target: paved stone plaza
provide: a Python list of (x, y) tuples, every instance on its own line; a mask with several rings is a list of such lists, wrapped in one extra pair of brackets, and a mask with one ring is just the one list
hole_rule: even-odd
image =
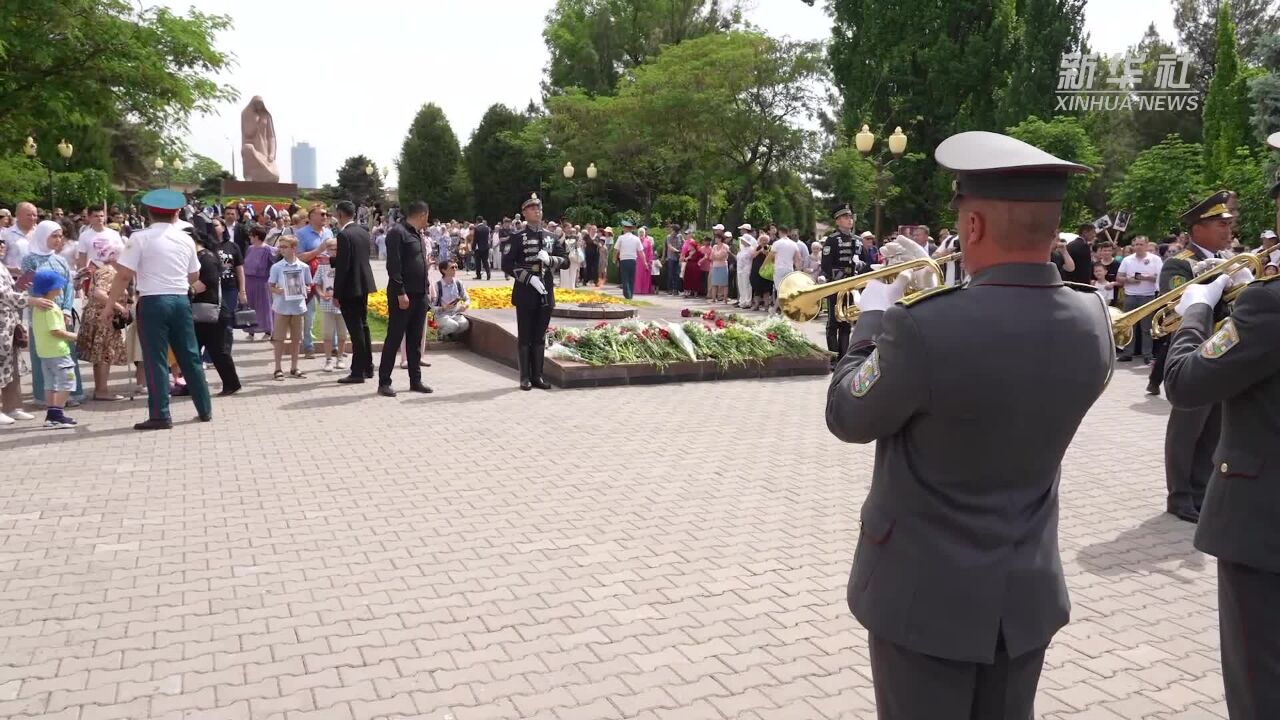
[[(142, 401), (79, 408), (75, 431), (0, 430), (0, 717), (102, 720), (109, 718), (236, 719), (709, 718), (875, 718), (864, 634), (845, 607), (845, 585), (872, 463), (873, 447), (845, 446), (829, 436), (822, 417), (826, 379), (794, 379), (524, 393), (517, 390), (515, 372), (463, 352), (435, 353), (425, 375), (436, 395), (377, 398), (373, 385), (338, 387), (311, 362), (308, 380), (273, 383), (264, 342), (235, 351), (247, 392), (215, 404), (215, 423), (195, 424), (190, 401), (175, 399), (173, 431), (139, 435), (128, 427), (145, 416)], [(1061, 540), (1073, 602), (1072, 623), (1055, 638), (1040, 687), (1038, 714), (1053, 719), (1226, 718), (1218, 663), (1214, 564), (1191, 547), (1192, 527), (1163, 514), (1162, 442), (1167, 404), (1142, 395), (1146, 376), (1122, 365), (1103, 399), (1083, 424), (1064, 466)]]

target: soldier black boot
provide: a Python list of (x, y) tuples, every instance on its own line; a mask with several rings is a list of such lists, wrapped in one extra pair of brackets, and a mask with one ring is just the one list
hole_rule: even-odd
[(546, 346), (543, 342), (532, 346), (531, 369), (530, 377), (533, 386), (543, 390), (549, 390), (552, 386), (543, 379), (543, 366)]
[(530, 346), (526, 344), (519, 344), (517, 356), (520, 373), (520, 389), (527, 392), (533, 388), (529, 378), (531, 369), (530, 366)]

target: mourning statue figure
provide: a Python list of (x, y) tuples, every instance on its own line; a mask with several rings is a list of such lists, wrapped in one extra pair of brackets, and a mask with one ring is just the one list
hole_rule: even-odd
[(272, 115), (266, 108), (262, 96), (254, 96), (242, 112), (242, 154), (244, 179), (248, 181), (267, 182), (279, 182), (279, 172), (276, 165), (277, 144)]

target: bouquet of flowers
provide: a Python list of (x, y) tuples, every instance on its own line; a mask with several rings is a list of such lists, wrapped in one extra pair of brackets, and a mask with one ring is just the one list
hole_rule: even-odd
[(600, 322), (589, 328), (548, 328), (548, 335), (555, 344), (564, 347), (555, 354), (593, 365), (642, 362), (664, 367), (674, 362), (686, 360), (712, 360), (724, 366), (760, 362), (775, 357), (825, 357), (827, 353), (811, 343), (791, 324), (780, 318), (757, 322), (736, 317), (730, 318), (716, 317), (713, 311), (701, 317), (702, 322), (688, 321), (682, 324), (630, 321), (614, 324)]

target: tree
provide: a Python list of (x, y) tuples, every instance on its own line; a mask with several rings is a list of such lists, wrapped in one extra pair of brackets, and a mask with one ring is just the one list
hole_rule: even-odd
[(1093, 172), (1073, 176), (1069, 182), (1068, 191), (1063, 203), (1062, 222), (1067, 226), (1094, 219), (1093, 211), (1086, 205), (1090, 186), (1097, 178), (1101, 156), (1081, 124), (1072, 117), (1057, 117), (1047, 122), (1033, 116), (1015, 126), (1005, 129), (1007, 134), (1063, 159), (1067, 159), (1093, 168)]
[[(1202, 91), (1208, 87), (1215, 73), (1220, 37), (1218, 19), (1221, 5), (1226, 5), (1225, 0), (1173, 0), (1175, 8), (1174, 24), (1182, 44), (1192, 56), (1195, 73), (1194, 86)], [(1235, 27), (1236, 48), (1240, 56), (1251, 59), (1258, 53), (1258, 44), (1263, 37), (1280, 32), (1280, 17), (1276, 0), (1233, 0), (1230, 4), (1230, 16)]]
[(222, 170), (217, 173), (206, 177), (202, 179), (196, 192), (196, 195), (201, 198), (221, 197), (222, 192), (222, 184), (224, 180), (235, 180), (229, 171)]
[(442, 110), (436, 104), (428, 103), (419, 110), (403, 143), (398, 165), (399, 174), (398, 201), (403, 208), (413, 201), (424, 200), (429, 204), (434, 218), (457, 218), (464, 209), (456, 206), (457, 199), (453, 187), (461, 158), (458, 140)]
[(193, 154), (188, 162), (185, 162), (182, 168), (172, 173), (172, 183), (186, 185), (198, 185), (204, 182), (206, 178), (219, 177), (225, 172), (224, 168), (216, 161), (200, 154)]
[(664, 45), (673, 45), (711, 33), (727, 30), (741, 21), (738, 8), (722, 11), (719, 0), (559, 0), (548, 16), (543, 35), (550, 56), (544, 88), (548, 94), (554, 94), (571, 87), (577, 87), (592, 95), (612, 94), (624, 72), (639, 66), (656, 56)]
[(1253, 111), (1251, 123), (1255, 137), (1259, 140), (1263, 140), (1271, 134), (1280, 130), (1280, 35), (1272, 35), (1262, 40), (1259, 45), (1259, 54), (1262, 66), (1269, 70), (1249, 80), (1249, 96)]
[(211, 111), (216, 101), (234, 96), (234, 92), (219, 86), (215, 76), (229, 64), (229, 56), (215, 49), (211, 41), (231, 26), (229, 18), (192, 9), (179, 16), (163, 6), (141, 8), (125, 0), (23, 0), (4, 13), (4, 22), (0, 24), (0, 98), (21, 98), (21, 102), (0, 102), (0, 148), (16, 148), (28, 134), (39, 132), (42, 146), (54, 147), (59, 136), (71, 134), (73, 128), (100, 127), (114, 119), (128, 118), (158, 133), (181, 137), (190, 113)]
[(364, 155), (357, 155), (346, 159), (338, 171), (336, 193), (342, 199), (349, 200), (358, 205), (371, 205), (384, 201), (385, 195), (382, 184), (382, 176), (376, 164)]
[(1197, 144), (1188, 144), (1173, 135), (1159, 144), (1140, 153), (1129, 168), (1127, 174), (1110, 189), (1110, 207), (1126, 209), (1133, 213), (1130, 231), (1155, 236), (1162, 236), (1177, 226), (1180, 214), (1206, 194), (1205, 161), (1202, 147)]
[(1236, 30), (1231, 18), (1230, 1), (1223, 0), (1218, 12), (1216, 68), (1205, 101), (1203, 119), (1206, 168), (1209, 179), (1214, 180), (1222, 177), (1235, 157), (1236, 148), (1248, 144), (1250, 111), (1246, 77), (1242, 74), (1236, 44)]
[(539, 187), (540, 181), (535, 158), (530, 157), (526, 146), (519, 142), (519, 135), (529, 123), (529, 118), (501, 104), (494, 104), (487, 109), (463, 153), (465, 165), (470, 177), (474, 207), (477, 212), (491, 221), (510, 214), (523, 194)]
[(1086, 0), (1023, 0), (1019, 5), (1014, 42), (1012, 72), (1005, 101), (1002, 105), (1004, 122), (1013, 123), (1030, 116), (1046, 117), (1053, 111), (1061, 61), (1064, 53), (1082, 50), (1082, 32)]
[(1276, 206), (1269, 194), (1270, 184), (1264, 172), (1264, 162), (1261, 151), (1239, 146), (1221, 178), (1221, 187), (1236, 191), (1240, 214), (1238, 224), (1239, 237), (1249, 244), (1257, 244), (1262, 229), (1274, 228)]
[(40, 199), (41, 188), (47, 183), (47, 173), (40, 164), (20, 153), (13, 153), (0, 156), (0, 197), (10, 207), (21, 201), (35, 202)]
[[(830, 52), (831, 72), (843, 98), (844, 135), (851, 135), (865, 122), (883, 139), (898, 125), (909, 135), (911, 147), (931, 152), (942, 140), (960, 130), (1002, 128), (998, 115), (1009, 86), (1009, 71), (1016, 56), (1017, 4), (1011, 0), (958, 0), (942, 3), (931, 0), (902, 0), (888, 13), (880, 0), (832, 0), (834, 23)], [(936, 210), (946, 205), (950, 183), (941, 178), (931, 158), (900, 165), (895, 177), (904, 190), (889, 208), (889, 215), (913, 222), (930, 222)], [(911, 32), (903, 32), (902, 18), (910, 18)]]

